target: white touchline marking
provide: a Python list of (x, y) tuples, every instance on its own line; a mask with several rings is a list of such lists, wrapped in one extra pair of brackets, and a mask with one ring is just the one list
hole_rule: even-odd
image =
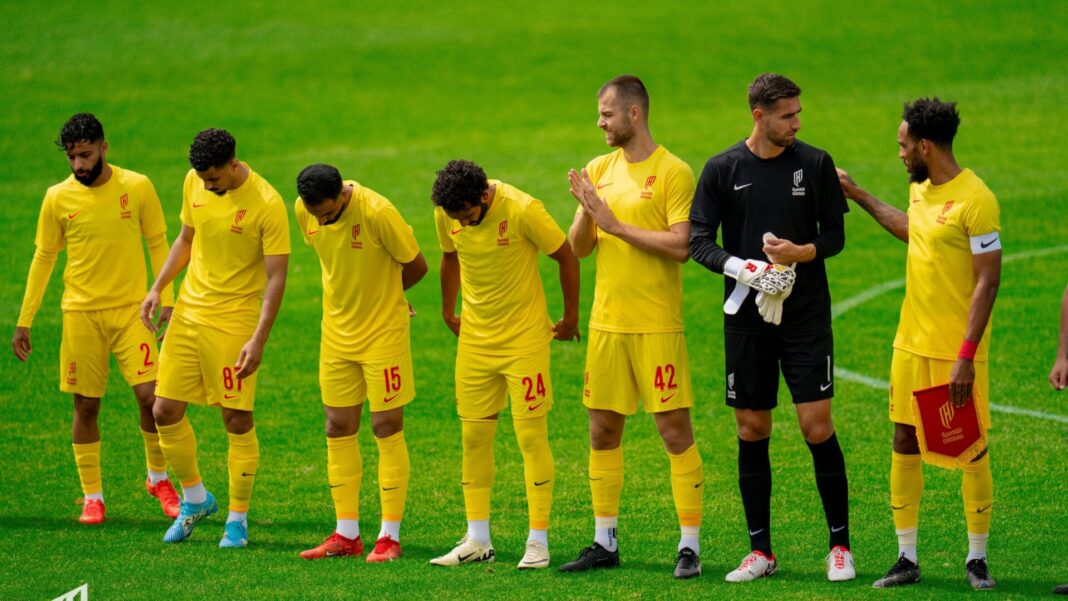
[[(874, 286), (832, 306), (832, 320), (839, 317), (850, 310), (871, 300), (885, 293), (905, 286), (905, 280), (903, 278), (893, 280)], [(1036, 410), (1026, 409), (1013, 406), (990, 403), (991, 411), (1016, 415), (1021, 415), (1063, 423), (1068, 423), (1068, 417)], [(834, 372), (845, 380), (860, 383), (876, 389), (889, 390), (888, 382), (836, 366)], [(1042, 249), (1020, 252), (1003, 257), (1002, 264), (1030, 258), (1068, 252), (1068, 244)]]

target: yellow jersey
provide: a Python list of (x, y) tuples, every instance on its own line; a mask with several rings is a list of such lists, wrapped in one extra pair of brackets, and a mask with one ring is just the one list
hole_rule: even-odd
[(459, 345), (475, 352), (494, 355), (523, 355), (542, 349), (551, 341), (553, 334), (538, 266), (538, 250), (548, 255), (557, 252), (567, 237), (545, 209), (542, 202), (510, 185), (491, 179), (488, 184), (495, 186), (494, 197), (481, 223), (465, 227), (451, 218), (439, 206), (434, 210), (439, 245), (444, 252), (457, 252), (461, 271), (461, 323)]
[(205, 189), (202, 181), (191, 168), (184, 181), (181, 222), (195, 230), (189, 265), (174, 312), (195, 324), (211, 327), (231, 334), (245, 334), (254, 331), (258, 322), (261, 302), (266, 280), (263, 257), (267, 255), (285, 255), (290, 253), (288, 222), (284, 202), (276, 190), (259, 175), (250, 169), (247, 180), (238, 188), (219, 196)]
[(402, 264), (412, 262), (420, 251), (412, 230), (388, 199), (354, 181), (345, 181), (354, 188), (350, 201), (335, 223), (320, 225), (315, 217), (307, 212), (300, 197), (295, 201), (295, 214), (305, 243), (315, 249), (321, 263), (323, 293), (322, 347), (347, 359), (363, 361), (391, 356), (408, 348), (410, 315), (401, 280)]
[[(937, 186), (928, 181), (910, 184), (910, 203), (907, 211), (909, 236), (906, 272), (906, 291), (894, 347), (917, 355), (944, 360), (956, 360), (966, 330), (968, 315), (976, 282), (972, 267), (972, 255), (1001, 249), (999, 207), (996, 197), (970, 169), (965, 169), (949, 182)], [(978, 361), (987, 361), (992, 318), (987, 325), (974, 358)]]
[[(682, 267), (680, 263), (648, 253), (597, 228), (596, 283), (589, 327), (597, 330), (621, 333), (658, 333), (683, 331)], [(687, 221), (696, 186), (692, 168), (661, 145), (642, 162), (629, 163), (620, 149), (592, 160), (586, 168), (597, 191), (620, 221), (650, 231), (668, 231), (671, 225)]]
[[(63, 275), (64, 287), (61, 305), (63, 311), (96, 311), (141, 303), (147, 290), (147, 275), (142, 240), (166, 234), (166, 226), (160, 201), (150, 180), (141, 174), (111, 164), (112, 176), (103, 186), (88, 187), (78, 182), (73, 175), (48, 189), (42, 203), (37, 226), (35, 245), (41, 250), (53, 255), (66, 247), (67, 260)], [(18, 322), (19, 326), (30, 327), (41, 300), (43, 289), (37, 294), (27, 293)], [(164, 290), (164, 306), (173, 305), (172, 287)]]

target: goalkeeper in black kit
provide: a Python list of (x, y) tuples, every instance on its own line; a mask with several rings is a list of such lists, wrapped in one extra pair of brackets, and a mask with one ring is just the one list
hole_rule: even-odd
[[(849, 543), (848, 492), (844, 458), (832, 422), (833, 372), (833, 342), (829, 291), (824, 260), (839, 253), (844, 245), (844, 214), (849, 210), (830, 155), (795, 139), (800, 126), (800, 88), (781, 74), (764, 73), (754, 80), (747, 91), (753, 118), (753, 134), (710, 159), (702, 171), (691, 208), (690, 256), (709, 270), (729, 276), (725, 285), (725, 312), (726, 404), (734, 408), (738, 435), (739, 484), (752, 550), (725, 579), (730, 582), (745, 582), (773, 574), (779, 566), (771, 546), (770, 525), (771, 470), (769, 448), (780, 370), (792, 394), (801, 430), (812, 454), (816, 481), (830, 532), (826, 571), (829, 581), (854, 580), (855, 569)], [(722, 228), (722, 247), (717, 242), (717, 232)]]

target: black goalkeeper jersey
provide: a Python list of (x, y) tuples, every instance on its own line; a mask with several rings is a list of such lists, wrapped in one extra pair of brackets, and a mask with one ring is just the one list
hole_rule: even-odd
[[(768, 232), (799, 245), (815, 243), (816, 259), (796, 266), (797, 279), (791, 295), (784, 304), (782, 322), (778, 327), (763, 321), (755, 304), (756, 290), (752, 290), (736, 315), (724, 315), (725, 330), (744, 333), (766, 333), (815, 331), (831, 327), (830, 297), (824, 260), (840, 252), (844, 245), (844, 215), (849, 209), (840, 186), (833, 161), (828, 153), (797, 140), (774, 159), (762, 159), (754, 155), (743, 140), (725, 151), (710, 158), (701, 173), (691, 208), (691, 256), (710, 270), (721, 274), (729, 256), (769, 261), (763, 250), (763, 233)], [(738, 282), (727, 276), (723, 299), (732, 293)], [(716, 243), (719, 228), (722, 232), (722, 248)]]

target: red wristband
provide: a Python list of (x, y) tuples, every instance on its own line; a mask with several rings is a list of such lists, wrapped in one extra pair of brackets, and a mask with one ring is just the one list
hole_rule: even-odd
[(958, 356), (958, 358), (969, 360), (974, 360), (978, 346), (978, 343), (970, 340), (964, 339), (961, 344)]

